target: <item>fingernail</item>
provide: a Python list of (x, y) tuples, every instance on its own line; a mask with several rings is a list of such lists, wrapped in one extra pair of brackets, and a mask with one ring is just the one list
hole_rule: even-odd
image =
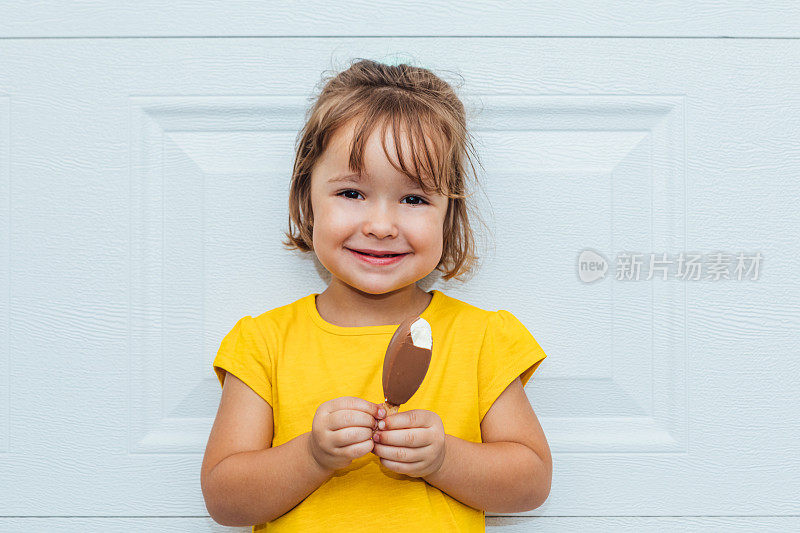
[(373, 440), (376, 442), (378, 442), (380, 441), (380, 437), (378, 433), (375, 433), (373, 436)]
[(378, 428), (382, 430), (383, 429), (385, 428), (385, 422), (384, 420), (380, 420), (378, 423)]
[(378, 416), (382, 418), (384, 415), (385, 417), (385, 410), (383, 408), (379, 408), (378, 411)]

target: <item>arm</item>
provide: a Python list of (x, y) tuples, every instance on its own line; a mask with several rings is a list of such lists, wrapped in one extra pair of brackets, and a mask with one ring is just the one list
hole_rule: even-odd
[(314, 459), (309, 449), (310, 432), (306, 432), (285, 443), (273, 448), (236, 453), (226, 458), (213, 468), (209, 474), (205, 491), (207, 503), (214, 502), (212, 518), (223, 526), (247, 526), (268, 522), (284, 514), (304, 499), (330, 477), (333, 471), (325, 470)]
[(549, 495), (552, 476), (552, 459), (545, 436), (525, 394), (519, 378), (516, 378), (496, 400), (481, 422), (482, 443), (471, 442), (445, 434), (445, 459), (438, 471), (424, 477), (426, 481), (467, 505), (486, 511), (508, 513), (530, 510), (541, 506)]
[(271, 447), (273, 435), (273, 413), (270, 405), (231, 372), (225, 376), (221, 401), (207, 445), (201, 473), (201, 487), (209, 514), (216, 522), (226, 526), (243, 526), (268, 522), (288, 511), (322, 484), (334, 471), (321, 468), (309, 450), (310, 433), (305, 433), (277, 447)]

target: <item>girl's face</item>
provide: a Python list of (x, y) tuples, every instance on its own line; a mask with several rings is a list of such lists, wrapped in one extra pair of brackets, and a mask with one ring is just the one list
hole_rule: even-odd
[[(333, 283), (342, 282), (361, 291), (372, 294), (380, 294), (397, 290), (414, 283), (427, 275), (437, 267), (443, 251), (443, 226), (449, 199), (442, 194), (426, 194), (416, 183), (394, 168), (386, 158), (379, 138), (380, 126), (376, 128), (365, 146), (364, 162), (367, 175), (358, 177), (348, 168), (348, 153), (354, 125), (352, 121), (332, 135), (327, 148), (315, 165), (311, 181), (311, 200), (313, 212), (313, 247), (318, 259), (333, 276)], [(365, 250), (404, 254), (388, 264), (372, 263), (354, 250)], [(386, 131), (387, 151), (396, 157), (391, 126)], [(403, 137), (402, 154), (410, 154), (408, 140)]]

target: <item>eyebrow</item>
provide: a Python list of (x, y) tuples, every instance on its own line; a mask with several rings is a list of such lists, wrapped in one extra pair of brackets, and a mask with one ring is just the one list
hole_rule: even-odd
[[(332, 184), (346, 182), (361, 183), (364, 177), (356, 173), (349, 174), (336, 176), (329, 179), (327, 183)], [(407, 181), (409, 185), (417, 188), (422, 190), (416, 182), (412, 179), (408, 177)], [(368, 175), (366, 177), (368, 182), (371, 179), (369, 175)]]
[(332, 183), (345, 182), (349, 181), (351, 182), (360, 183), (362, 180), (362, 176), (358, 174), (349, 174), (345, 175), (336, 176), (328, 180), (328, 183)]

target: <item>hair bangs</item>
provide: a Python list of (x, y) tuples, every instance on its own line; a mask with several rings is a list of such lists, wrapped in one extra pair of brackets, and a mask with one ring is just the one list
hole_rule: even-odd
[[(444, 126), (436, 122), (436, 115), (428, 111), (422, 106), (405, 98), (397, 98), (396, 93), (392, 98), (378, 99), (356, 118), (349, 154), (349, 163), (351, 170), (363, 174), (365, 170), (364, 157), (366, 142), (375, 131), (379, 129), (382, 148), (387, 159), (396, 170), (404, 174), (426, 192), (437, 192), (446, 196), (451, 189), (451, 176), (447, 175), (448, 166), (445, 164), (452, 149), (442, 133), (431, 135), (430, 132), (441, 132)], [(391, 127), (395, 153), (391, 155), (387, 143), (387, 132)]]

